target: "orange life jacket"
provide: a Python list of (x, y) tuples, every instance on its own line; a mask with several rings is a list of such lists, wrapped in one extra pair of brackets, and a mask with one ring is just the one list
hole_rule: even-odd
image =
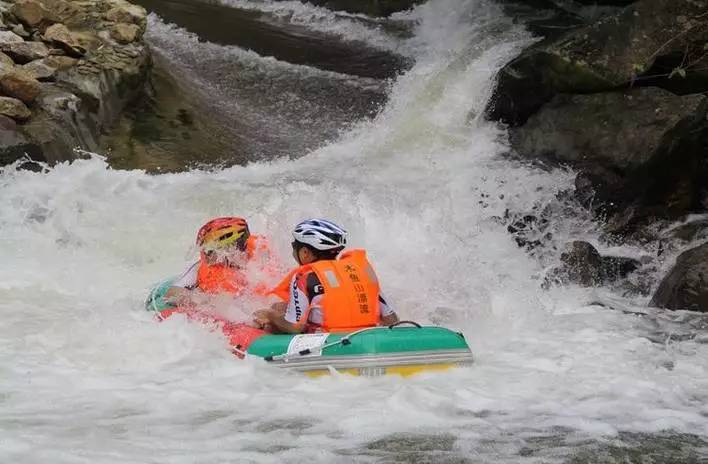
[[(337, 260), (323, 260), (302, 266), (289, 273), (287, 277), (270, 292), (286, 301), (289, 299), (290, 283), (294, 274), (300, 272), (313, 271), (319, 279), (324, 291), (320, 304), (323, 317), (323, 321), (320, 329), (326, 332), (347, 332), (378, 325), (380, 318), (379, 295), (380, 289), (377, 277), (363, 250), (356, 249), (342, 253)], [(307, 323), (310, 307), (302, 321)]]
[(293, 277), (300, 269), (299, 267), (290, 271), (281, 281), (277, 286), (271, 289), (268, 293), (268, 295), (273, 295), (285, 302), (289, 302), (290, 289), (290, 285)]
[[(197, 277), (197, 283), (199, 288), (206, 293), (217, 293), (224, 292), (237, 294), (241, 294), (248, 286), (248, 282), (242, 269), (224, 264), (208, 264), (203, 254), (200, 259)], [(246, 260), (249, 261), (259, 258), (262, 253), (268, 253), (267, 243), (264, 238), (255, 235), (251, 235), (246, 242)], [(256, 287), (256, 293), (265, 294), (267, 290), (261, 285)]]

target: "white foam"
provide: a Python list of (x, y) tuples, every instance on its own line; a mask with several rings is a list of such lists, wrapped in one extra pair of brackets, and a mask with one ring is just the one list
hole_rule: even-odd
[(362, 42), (376, 48), (409, 55), (412, 51), (406, 47), (405, 40), (392, 35), (385, 30), (382, 19), (378, 21), (363, 15), (332, 11), (328, 9), (299, 1), (291, 0), (272, 2), (252, 0), (217, 0), (219, 4), (230, 7), (267, 13), (285, 23), (297, 26), (302, 26), (314, 31), (334, 35), (346, 41)]
[[(540, 289), (545, 267), (518, 247), (497, 217), (557, 202), (556, 194), (572, 186), (572, 172), (535, 170), (500, 157), (508, 148), (503, 130), (478, 117), (488, 97), (496, 70), (522, 47), (528, 37), (504, 20), (496, 7), (480, 0), (442, 0), (420, 7), (419, 43), (429, 45), (416, 66), (396, 83), (388, 106), (375, 121), (361, 124), (337, 142), (294, 162), (286, 159), (217, 171), (151, 176), (139, 171), (115, 171), (98, 157), (59, 165), (45, 174), (2, 169), (0, 183), (0, 462), (325, 462), (376, 461), (393, 452), (365, 446), (398, 433), (453, 436), (457, 441), (448, 453), (478, 457), (481, 462), (520, 462), (525, 445), (550, 434), (572, 441), (611, 436), (619, 431), (708, 433), (708, 345), (687, 341), (647, 342), (647, 337), (661, 323), (587, 304), (597, 296), (593, 291), (575, 288)], [(233, 214), (248, 216), (253, 231), (269, 235), (280, 258), (288, 262), (290, 226), (309, 216), (328, 217), (349, 229), (353, 245), (368, 249), (389, 300), (404, 318), (440, 322), (463, 328), (478, 359), (473, 368), (407, 379), (334, 377), (315, 380), (270, 369), (254, 361), (239, 362), (226, 351), (224, 339), (180, 318), (157, 325), (141, 307), (150, 284), (181, 270), (194, 256), (186, 256), (198, 227), (209, 217)], [(554, 228), (556, 246), (587, 230), (587, 224), (571, 218)], [(561, 460), (569, 447), (548, 455), (544, 462)], [(638, 303), (614, 295), (630, 308)]]

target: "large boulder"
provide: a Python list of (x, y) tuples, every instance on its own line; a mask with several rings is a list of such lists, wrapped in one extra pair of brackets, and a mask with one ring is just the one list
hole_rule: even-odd
[[(567, 164), (580, 171), (576, 184), (580, 201), (598, 212), (612, 214), (620, 211), (624, 221), (620, 230), (646, 217), (676, 218), (684, 214), (703, 209), (702, 200), (708, 190), (708, 99), (700, 95), (677, 96), (658, 88), (640, 88), (628, 91), (585, 95), (559, 95), (529, 119), (523, 127), (511, 129), (511, 142), (516, 152), (525, 157), (547, 159)], [(627, 210), (631, 205), (631, 215)]]
[(686, 310), (708, 312), (708, 243), (692, 249), (683, 253), (678, 257), (675, 265), (661, 283), (650, 303), (653, 306), (675, 310)]
[(18, 99), (25, 103), (31, 103), (38, 97), (41, 92), (41, 84), (29, 73), (19, 67), (0, 76), (0, 88), (5, 95)]
[[(637, 82), (641, 83), (644, 73), (650, 70), (655, 62), (678, 54), (684, 57), (695, 56), (694, 61), (705, 54), (705, 45), (708, 41), (708, 0), (644, 0), (632, 4), (617, 14), (604, 17), (591, 25), (574, 30), (551, 42), (545, 41), (528, 49), (501, 70), (493, 97), (485, 112), (490, 119), (503, 121), (511, 125), (521, 125), (545, 103), (560, 93), (590, 93), (611, 90)], [(699, 69), (688, 61), (676, 74), (663, 76), (663, 82), (679, 77), (688, 78)], [(704, 89), (708, 91), (708, 82), (703, 82)]]

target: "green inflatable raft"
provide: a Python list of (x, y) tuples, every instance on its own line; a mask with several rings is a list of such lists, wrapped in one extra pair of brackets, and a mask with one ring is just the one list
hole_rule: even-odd
[[(257, 356), (275, 367), (303, 372), (313, 377), (334, 372), (368, 376), (393, 375), (405, 376), (428, 371), (440, 371), (452, 368), (471, 365), (474, 357), (462, 333), (438, 326), (423, 326), (411, 321), (402, 321), (389, 327), (371, 327), (348, 333), (320, 333), (295, 335), (247, 334), (248, 342), (242, 345), (234, 341), (243, 330), (254, 331), (241, 324), (227, 323), (224, 327), (224, 334), (231, 337), (234, 352), (241, 356)], [(171, 283), (170, 279), (155, 287), (146, 301), (146, 309), (161, 314), (168, 314), (171, 307), (163, 298)]]

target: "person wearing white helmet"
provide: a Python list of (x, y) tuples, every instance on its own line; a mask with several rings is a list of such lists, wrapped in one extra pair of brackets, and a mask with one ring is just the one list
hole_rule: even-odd
[(345, 251), (347, 232), (332, 222), (322, 219), (309, 219), (298, 224), (293, 231), (293, 256), (300, 266), (289, 273), (271, 293), (287, 303), (274, 304), (270, 309), (258, 311), (254, 314), (254, 321), (257, 326), (281, 333), (324, 332), (347, 332), (378, 325), (388, 325), (398, 322), (398, 318), (381, 293), (377, 276), (367, 258), (364, 250), (357, 249)]

